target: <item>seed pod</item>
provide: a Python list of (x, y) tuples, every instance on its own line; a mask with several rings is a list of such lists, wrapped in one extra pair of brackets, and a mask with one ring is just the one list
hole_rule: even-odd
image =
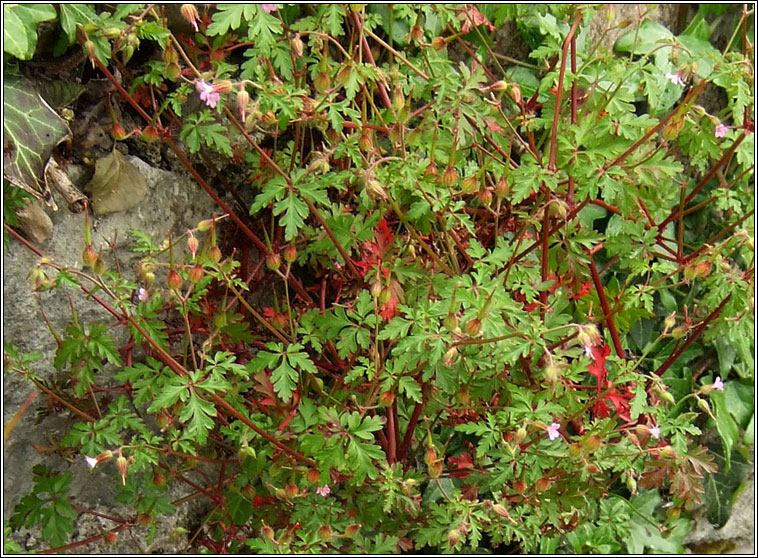
[(517, 479), (513, 484), (513, 488), (515, 492), (520, 494), (524, 492), (525, 492), (526, 488), (527, 488), (526, 483), (521, 479)]
[(447, 541), (450, 547), (454, 547), (459, 544), (460, 540), (461, 532), (457, 529), (451, 529), (447, 535)]
[(390, 391), (382, 392), (379, 398), (380, 402), (383, 406), (389, 406), (394, 402), (395, 398), (395, 394)]
[(416, 42), (422, 41), (424, 33), (422, 27), (418, 25), (413, 25), (415, 26), (412, 26), (410, 31), (411, 39)]
[(541, 477), (543, 478), (538, 479), (535, 485), (535, 490), (539, 493), (544, 492), (549, 489), (552, 483), (550, 479), (545, 477)]
[(145, 127), (142, 131), (141, 135), (144, 140), (150, 142), (154, 142), (159, 138), (159, 134), (155, 126), (152, 125)]
[(495, 187), (495, 195), (500, 199), (501, 199), (507, 196), (510, 190), (510, 187), (505, 177), (501, 177), (498, 181)]
[(456, 347), (451, 347), (445, 354), (443, 358), (443, 364), (448, 368), (453, 366), (457, 360), (458, 355), (458, 351)]
[(298, 488), (295, 484), (289, 483), (285, 486), (285, 492), (288, 498), (292, 499), (298, 497), (300, 492)]
[(377, 280), (371, 285), (370, 292), (373, 298), (378, 299), (382, 292), (383, 288), (382, 284), (380, 280)]
[(391, 300), (392, 294), (391, 290), (389, 286), (384, 286), (380, 294), (378, 299), (379, 303), (383, 305), (388, 303)]
[(434, 50), (438, 50), (438, 51), (446, 47), (446, 42), (444, 38), (442, 37), (437, 37), (432, 41), (431, 45)]
[(371, 151), (373, 147), (373, 142), (371, 136), (370, 130), (364, 130), (361, 135), (358, 141), (358, 145), (361, 150), (365, 153), (367, 153)]
[(304, 44), (298, 33), (293, 38), (290, 44), (292, 53), (295, 58), (300, 58), (303, 54)]
[(167, 480), (165, 476), (161, 473), (160, 472), (156, 472), (153, 477), (152, 481), (154, 485), (161, 487), (165, 486), (167, 482)]
[(319, 537), (323, 540), (327, 540), (331, 538), (332, 534), (332, 530), (330, 525), (326, 524), (328, 525), (323, 525), (319, 528), (317, 532)]
[(484, 188), (479, 192), (478, 197), (480, 204), (487, 205), (491, 204), (493, 198), (492, 191), (488, 188)]
[(307, 473), (306, 477), (309, 483), (314, 484), (318, 482), (320, 478), (320, 474), (318, 470), (314, 469), (309, 469)]
[(165, 76), (171, 81), (175, 81), (180, 78), (181, 72), (181, 68), (177, 62), (173, 62), (168, 64), (165, 71)]
[(554, 364), (551, 364), (545, 368), (544, 372), (544, 376), (548, 383), (552, 384), (556, 384), (560, 377), (561, 370), (559, 366)]
[(264, 520), (261, 520), (262, 525), (261, 530), (261, 535), (263, 539), (269, 540), (273, 540), (275, 535), (274, 530), (270, 526), (266, 524)]
[(508, 92), (508, 94), (511, 99), (515, 104), (520, 105), (522, 101), (522, 94), (519, 85), (516, 83), (512, 83)]

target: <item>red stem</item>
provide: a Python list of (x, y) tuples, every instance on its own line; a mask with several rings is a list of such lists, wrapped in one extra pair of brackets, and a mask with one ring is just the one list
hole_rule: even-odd
[(616, 354), (620, 359), (626, 359), (611, 312), (601, 279), (594, 261), (593, 254), (587, 249), (589, 257), (589, 265), (593, 281), (601, 306), (603, 310), (606, 323), (610, 333)]
[(729, 293), (714, 311), (708, 316), (676, 351), (672, 353), (669, 357), (659, 368), (655, 370), (655, 374), (661, 377), (682, 354), (703, 332), (706, 326), (718, 316), (732, 295)]
[[(557, 136), (558, 122), (560, 114), (560, 106), (562, 98), (562, 92), (565, 74), (567, 56), (569, 47), (570, 47), (577, 28), (582, 18), (582, 11), (578, 10), (571, 28), (563, 45), (562, 55), (556, 94), (555, 105), (555, 110), (552, 124), (550, 150), (548, 168), (553, 171), (555, 170), (555, 162), (557, 147)], [(572, 109), (572, 115), (576, 109)]]
[(387, 422), (386, 427), (387, 435), (386, 433), (387, 441), (387, 459), (389, 464), (392, 465), (397, 461), (396, 446), (397, 441), (395, 433), (396, 433), (395, 426), (395, 419), (392, 404), (386, 407), (386, 414)]

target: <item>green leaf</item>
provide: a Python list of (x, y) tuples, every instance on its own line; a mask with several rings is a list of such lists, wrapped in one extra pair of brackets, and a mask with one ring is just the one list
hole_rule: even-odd
[(19, 4), (3, 3), (3, 25), (4, 29), (3, 38), (3, 47), (5, 52), (22, 60), (28, 60), (34, 55), (37, 42), (37, 27), (40, 22), (51, 20), (58, 16), (52, 4)]
[(4, 107), (3, 129), (5, 134), (3, 176), (9, 181), (39, 199), (49, 196), (44, 177), (44, 169), (55, 147), (71, 135), (65, 122), (47, 104), (36, 91), (32, 83), (18, 76), (6, 74), (3, 81)]
[(249, 21), (248, 35), (248, 39), (255, 43), (255, 48), (266, 55), (270, 55), (276, 42), (276, 35), (282, 34), (282, 25), (280, 19), (273, 15), (267, 13), (259, 8), (258, 15)]
[(274, 390), (277, 394), (285, 403), (289, 402), (296, 387), (299, 377), (296, 369), (290, 366), (287, 359), (282, 359), (278, 367), (274, 369), (271, 375), (271, 380)]
[(192, 437), (200, 446), (206, 443), (209, 431), (213, 429), (215, 422), (211, 417), (215, 417), (217, 413), (215, 406), (211, 402), (203, 400), (196, 392), (190, 390), (190, 396), (179, 418), (183, 422), (189, 421), (185, 432)]
[(229, 514), (235, 525), (245, 525), (252, 515), (253, 509), (252, 503), (249, 501), (236, 491), (228, 491), (226, 495), (225, 509)]
[(290, 193), (288, 197), (278, 202), (274, 206), (273, 211), (274, 215), (279, 215), (283, 214), (279, 221), (285, 228), (285, 241), (289, 241), (296, 237), (305, 220), (309, 213), (308, 205), (294, 194)]
[(263, 208), (268, 206), (274, 199), (280, 200), (287, 191), (288, 187), (286, 180), (278, 174), (263, 186), (263, 190), (257, 195), (250, 209), (250, 214), (253, 215)]
[(151, 413), (170, 407), (180, 399), (185, 402), (189, 394), (188, 378), (176, 376), (171, 376), (162, 388), (160, 392), (147, 411)]
[(215, 12), (212, 17), (212, 23), (207, 27), (206, 34), (210, 36), (225, 34), (230, 30), (236, 30), (245, 22), (252, 19), (256, 15), (257, 7), (253, 4), (217, 4)]
[(732, 450), (739, 441), (739, 429), (726, 404), (726, 397), (724, 392), (716, 390), (710, 393), (710, 399), (713, 409), (713, 413), (716, 420), (716, 426), (724, 446), (724, 452), (726, 457), (725, 464), (725, 473), (728, 473), (731, 466), (731, 458)]

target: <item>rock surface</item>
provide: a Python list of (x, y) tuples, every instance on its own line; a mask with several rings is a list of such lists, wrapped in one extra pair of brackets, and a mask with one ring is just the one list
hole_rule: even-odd
[[(118, 474), (113, 463), (108, 463), (90, 472), (81, 456), (74, 455), (69, 463), (57, 455), (44, 455), (38, 451), (52, 446), (67, 429), (66, 421), (55, 414), (44, 414), (46, 399), (43, 395), (30, 405), (4, 445), (3, 460), (3, 511), (6, 519), (11, 516), (16, 503), (32, 489), (32, 466), (43, 462), (60, 472), (70, 471), (73, 475), (70, 492), (78, 505), (109, 515), (118, 516), (128, 510), (114, 500)], [(136, 157), (126, 157), (146, 181), (146, 197), (131, 209), (106, 215), (93, 221), (92, 241), (96, 248), (114, 242), (122, 270), (133, 279), (139, 255), (129, 250), (132, 240), (126, 232), (130, 229), (138, 229), (151, 235), (156, 244), (163, 240), (169, 230), (176, 236), (219, 211), (214, 202), (199, 186), (180, 175), (151, 167)], [(3, 342), (15, 345), (21, 353), (40, 351), (45, 357), (34, 365), (34, 371), (48, 382), (63, 380), (51, 364), (57, 346), (40, 313), (40, 301), (47, 318), (56, 331), (63, 332), (70, 322), (71, 314), (64, 289), (35, 294), (27, 277), (39, 258), (17, 241), (11, 239), (9, 249), (3, 253)], [(106, 547), (101, 544), (78, 549), (85, 552), (132, 553), (140, 552), (167, 553), (183, 551), (187, 538), (175, 529), (194, 524), (199, 502), (178, 506), (175, 516), (162, 518), (156, 538), (149, 545), (146, 538), (147, 528), (135, 529), (139, 547), (127, 533), (121, 533), (115, 545)], [(36, 247), (58, 264), (77, 269), (82, 269), (81, 257), (84, 246), (84, 215), (68, 212), (65, 203), (59, 203), (60, 210), (51, 215), (54, 227), (51, 237)], [(3, 424), (7, 425), (34, 389), (31, 383), (16, 375), (5, 374), (3, 381)], [(78, 291), (69, 291), (79, 320), (86, 324), (97, 322), (112, 323), (112, 317)], [(82, 513), (76, 523), (77, 540), (100, 534), (99, 527), (114, 528), (116, 523)], [(24, 550), (42, 550), (48, 547), (38, 533), (23, 530), (14, 536)], [(74, 183), (81, 186), (81, 173), (72, 168), (70, 172)]]

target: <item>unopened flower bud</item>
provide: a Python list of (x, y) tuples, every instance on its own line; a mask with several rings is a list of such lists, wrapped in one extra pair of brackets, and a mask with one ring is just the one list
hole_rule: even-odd
[(159, 134), (157, 128), (151, 125), (144, 128), (141, 133), (142, 138), (146, 141), (151, 142), (155, 141), (159, 138)]
[(290, 45), (292, 54), (296, 59), (302, 57), (304, 49), (304, 44), (298, 33), (296, 34), (291, 41)]
[(521, 479), (517, 479), (513, 484), (513, 488), (515, 492), (521, 494), (525, 491), (527, 487), (526, 482)]
[(664, 326), (666, 330), (668, 330), (675, 326), (676, 320), (676, 312), (673, 312), (667, 316), (664, 321)]
[(98, 258), (98, 255), (94, 248), (92, 244), (88, 244), (83, 252), (82, 257), (84, 264), (89, 267), (94, 267), (95, 264)]
[[(472, 194), (478, 191), (479, 187), (479, 182), (475, 176), (469, 176), (464, 179), (461, 184), (461, 191), (465, 194)], [(444, 174), (443, 179), (444, 181)]]
[(383, 288), (382, 284), (380, 280), (376, 280), (371, 286), (370, 289), (370, 293), (372, 297), (378, 299), (381, 294)]
[(465, 331), (470, 337), (474, 337), (478, 336), (481, 331), (481, 321), (479, 318), (475, 318), (468, 321), (465, 325)]
[(119, 141), (123, 141), (128, 137), (120, 123), (114, 122), (111, 127), (111, 134), (114, 140)]
[(289, 244), (283, 251), (284, 260), (289, 263), (292, 263), (296, 261), (298, 255), (297, 250), (294, 244)]
[(510, 190), (510, 187), (505, 177), (501, 177), (498, 181), (495, 187), (495, 195), (501, 199), (507, 196)]
[(451, 347), (445, 354), (443, 358), (443, 363), (447, 368), (452, 367), (455, 363), (457, 359), (458, 355), (458, 351), (456, 347)]
[(542, 493), (549, 489), (552, 483), (550, 479), (546, 477), (541, 477), (543, 478), (538, 479), (535, 485), (535, 488), (538, 493)]
[(392, 294), (391, 290), (389, 286), (384, 286), (378, 298), (379, 303), (383, 305), (388, 303), (391, 300)]
[(450, 547), (454, 547), (459, 544), (461, 535), (460, 531), (457, 529), (451, 529), (447, 535), (447, 541)]
[(312, 484), (319, 482), (320, 476), (320, 474), (318, 470), (314, 469), (309, 469), (306, 475), (307, 481)]
[(414, 41), (419, 42), (423, 37), (424, 33), (422, 27), (419, 25), (415, 25), (411, 27), (410, 31), (411, 39)]
[(156, 472), (153, 476), (152, 483), (157, 486), (162, 487), (166, 485), (167, 481), (166, 477), (161, 473), (160, 472)]
[(522, 94), (519, 85), (516, 83), (511, 83), (508, 91), (508, 95), (515, 104), (520, 105), (522, 101)]
[(525, 427), (524, 426), (520, 426), (517, 430), (515, 435), (516, 439), (516, 441), (520, 443), (524, 441), (525, 440), (527, 435), (527, 431)]
[(637, 493), (637, 485), (636, 481), (631, 473), (630, 472), (627, 476), (626, 483), (627, 488), (632, 495), (633, 493), (633, 495)]
[(261, 530), (261, 537), (267, 540), (273, 540), (275, 535), (274, 530), (267, 524), (266, 524), (264, 520), (261, 520), (262, 525)]
[(452, 165), (447, 167), (442, 176), (442, 185), (446, 187), (452, 187), (456, 183), (457, 179), (457, 171)]
[(489, 90), (499, 92), (507, 91), (509, 88), (509, 84), (503, 80), (499, 80), (488, 87)]
[(99, 255), (95, 262), (93, 266), (93, 271), (97, 274), (104, 274), (107, 269), (103, 258)]
[(451, 332), (455, 331), (458, 327), (459, 322), (457, 316), (451, 312), (443, 319), (443, 324), (447, 330)]
[(332, 530), (331, 526), (327, 524), (328, 525), (323, 525), (319, 528), (317, 532), (319, 537), (323, 540), (327, 540), (331, 538), (332, 534)]
[(437, 176), (438, 172), (435, 164), (433, 160), (426, 166), (425, 171), (425, 175), (428, 176)]
[(358, 145), (361, 150), (365, 153), (367, 153), (371, 151), (373, 147), (373, 140), (372, 142), (371, 134), (369, 130), (364, 130), (361, 135), (358, 141)]
[(446, 40), (442, 37), (437, 37), (432, 41), (431, 45), (434, 50), (440, 50), (446, 47)]
[(317, 91), (321, 93), (325, 92), (330, 89), (331, 85), (331, 80), (329, 74), (325, 71), (318, 74), (314, 79), (314, 85)]
[(300, 492), (298, 488), (295, 484), (290, 483), (285, 486), (285, 491), (288, 498), (292, 499), (298, 497)]
[(344, 535), (347, 537), (351, 538), (355, 536), (358, 532), (362, 525), (361, 523), (356, 523), (348, 526), (345, 530)]
[(126, 486), (126, 476), (127, 468), (128, 462), (127, 464), (127, 459), (122, 456), (124, 455), (119, 455), (116, 461), (117, 468), (122, 479), (122, 485)]
[(195, 236), (190, 233), (190, 235), (187, 240), (187, 246), (193, 258), (195, 258), (197, 252), (199, 248), (199, 242)]
[(405, 100), (402, 89), (399, 85), (395, 87), (393, 97), (391, 103), (394, 110), (397, 111), (401, 110), (405, 104)]
[(491, 204), (493, 198), (492, 191), (488, 188), (483, 188), (478, 195), (478, 199), (481, 204), (486, 205)]
[(182, 284), (182, 280), (180, 275), (175, 269), (171, 269), (168, 274), (166, 281), (168, 286), (172, 289), (177, 290), (181, 288)]
[(190, 281), (195, 284), (201, 281), (204, 275), (204, 271), (201, 265), (198, 263), (190, 269), (188, 276)]
[(385, 406), (389, 406), (394, 402), (395, 398), (395, 394), (390, 391), (385, 391), (380, 394), (379, 400), (381, 405)]
[(212, 246), (209, 250), (208, 255), (209, 258), (212, 262), (217, 263), (221, 261), (222, 255), (220, 249), (216, 246)]
[(281, 265), (281, 258), (279, 254), (274, 252), (272, 252), (267, 255), (266, 261), (266, 265), (269, 270), (275, 271), (279, 269)]
[(544, 372), (544, 376), (547, 382), (551, 384), (555, 384), (559, 379), (561, 370), (559, 366), (555, 364), (550, 364), (545, 368)]

